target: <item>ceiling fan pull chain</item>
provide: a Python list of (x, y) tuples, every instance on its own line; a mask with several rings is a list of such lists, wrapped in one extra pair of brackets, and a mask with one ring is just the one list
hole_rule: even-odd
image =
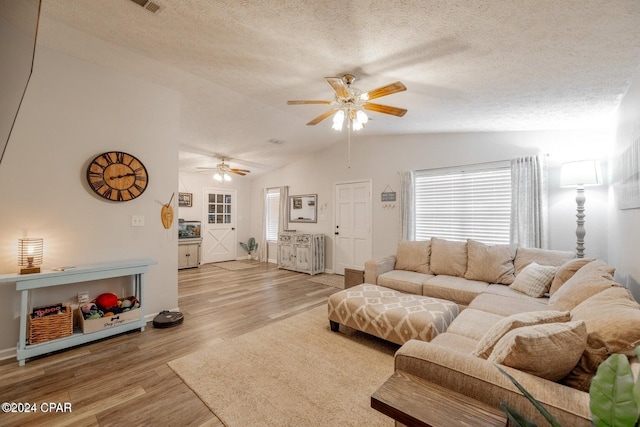
[(348, 167), (350, 170), (350, 166), (351, 148), (350, 140), (351, 136), (351, 126), (350, 121), (347, 122), (348, 134)]

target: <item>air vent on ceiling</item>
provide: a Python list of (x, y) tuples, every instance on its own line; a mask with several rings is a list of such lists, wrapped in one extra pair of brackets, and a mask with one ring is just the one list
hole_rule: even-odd
[(162, 6), (150, 0), (129, 0), (137, 4), (147, 10), (153, 13), (158, 13), (162, 8)]

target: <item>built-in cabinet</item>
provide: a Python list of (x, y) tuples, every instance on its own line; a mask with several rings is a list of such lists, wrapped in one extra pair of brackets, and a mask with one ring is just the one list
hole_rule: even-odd
[(318, 234), (284, 232), (279, 234), (278, 239), (278, 267), (284, 269), (296, 271), (313, 275), (324, 272), (324, 235)]
[(202, 238), (187, 238), (185, 239), (179, 239), (178, 248), (178, 269), (195, 268), (200, 266), (200, 257)]

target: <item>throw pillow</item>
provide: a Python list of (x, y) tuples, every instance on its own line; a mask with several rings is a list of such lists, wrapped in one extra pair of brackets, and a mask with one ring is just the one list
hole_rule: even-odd
[(558, 269), (549, 290), (549, 294), (552, 295), (569, 279), (582, 267), (587, 264), (593, 261), (594, 259), (577, 258), (568, 261), (558, 268)]
[(432, 274), (464, 277), (467, 267), (467, 242), (450, 241), (438, 238), (431, 238), (431, 250), (430, 269)]
[(549, 299), (548, 304), (551, 309), (562, 311), (571, 310), (590, 297), (608, 288), (618, 286), (609, 272), (610, 268), (603, 260), (596, 260), (582, 267), (553, 294)]
[(607, 359), (610, 354), (607, 349), (604, 343), (597, 335), (589, 333), (587, 326), (587, 343), (586, 348), (581, 357), (578, 363), (567, 376), (562, 379), (561, 383), (572, 388), (585, 392), (589, 392), (592, 379), (596, 372), (599, 365)]
[(511, 367), (533, 375), (553, 381), (558, 381), (567, 375), (577, 364), (586, 347), (587, 335), (584, 320), (564, 323), (552, 323), (523, 327), (515, 329), (506, 334), (497, 344), (487, 361)]
[(547, 292), (556, 273), (558, 267), (540, 265), (535, 262), (533, 262), (528, 265), (516, 276), (514, 282), (509, 286), (513, 289), (524, 293), (535, 298), (540, 298)]
[(513, 244), (495, 245), (490, 246), (468, 238), (467, 243), (467, 252), (468, 256), (467, 267), (464, 277), (467, 279), (499, 284), (504, 284), (508, 285), (512, 283), (515, 277), (515, 273), (513, 261), (516, 253), (517, 245)]
[(514, 261), (515, 272), (516, 276), (531, 262), (535, 262), (541, 265), (559, 266), (571, 259), (575, 258), (575, 252), (543, 249), (537, 248), (529, 248), (519, 247), (516, 254)]
[(397, 248), (395, 269), (430, 274), (429, 264), (431, 248), (430, 241), (403, 241), (399, 242)]
[(620, 353), (630, 356), (634, 355), (633, 351), (640, 343), (640, 306), (626, 288), (617, 285), (604, 290), (590, 297), (575, 307), (571, 312), (572, 320), (584, 320), (589, 335), (594, 335), (600, 338), (611, 354)]
[(506, 334), (514, 329), (522, 327), (548, 323), (567, 322), (570, 320), (570, 312), (549, 311), (522, 312), (504, 318), (494, 324), (484, 335), (478, 343), (475, 350), (472, 354), (477, 357), (485, 359), (489, 357), (498, 341)]

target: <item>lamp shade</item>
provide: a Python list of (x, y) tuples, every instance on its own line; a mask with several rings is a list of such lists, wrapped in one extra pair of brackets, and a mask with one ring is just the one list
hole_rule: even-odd
[(43, 238), (23, 238), (18, 240), (18, 266), (26, 266), (30, 265), (34, 266), (41, 265), (43, 260)]
[(585, 160), (583, 161), (575, 161), (562, 164), (561, 171), (560, 185), (564, 187), (574, 187), (592, 185), (597, 185), (601, 183), (600, 170), (598, 162), (594, 160)]

